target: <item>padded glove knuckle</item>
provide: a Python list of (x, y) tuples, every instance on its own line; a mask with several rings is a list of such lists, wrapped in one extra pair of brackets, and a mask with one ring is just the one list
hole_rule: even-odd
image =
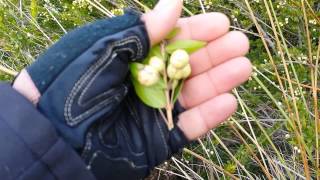
[[(114, 110), (127, 94), (128, 90), (127, 84), (122, 83), (126, 80), (129, 69), (128, 64), (130, 61), (141, 60), (148, 54), (149, 48), (149, 40), (144, 24), (140, 19), (138, 14), (130, 13), (116, 19), (109, 19), (114, 23), (113, 26), (118, 26), (118, 32), (114, 32), (114, 27), (107, 21), (100, 22), (85, 26), (68, 34), (54, 46), (47, 51), (40, 59), (27, 69), (35, 83), (41, 92), (42, 96), (38, 104), (39, 110), (51, 120), (60, 133), (73, 147), (78, 148), (82, 147), (84, 143), (85, 133), (92, 124), (103, 116), (110, 114)], [(66, 62), (60, 63), (60, 58), (56, 64), (51, 58), (57, 57), (51, 53), (60, 54), (64, 54)], [(41, 72), (43, 68), (49, 67), (46, 77), (37, 77), (37, 73)], [(80, 52), (75, 50), (79, 45), (82, 49), (85, 44), (90, 42), (90, 45), (85, 45), (86, 49)], [(84, 41), (78, 44), (63, 41), (69, 40), (78, 42), (77, 36)], [(91, 36), (80, 34), (89, 32), (93, 34), (94, 41), (91, 40)], [(127, 22), (128, 18), (136, 22), (134, 23), (123, 24), (123, 21)], [(69, 44), (69, 49), (65, 49), (61, 50), (61, 46), (64, 47), (64, 43)], [(92, 32), (92, 28), (98, 30), (98, 32)], [(105, 27), (104, 23), (109, 25), (112, 27)], [(83, 39), (82, 36), (87, 36), (87, 39)], [(106, 29), (101, 29), (102, 25)], [(42, 60), (47, 57), (46, 61)], [(100, 31), (107, 31), (103, 33)], [(107, 33), (111, 31), (114, 33)]]

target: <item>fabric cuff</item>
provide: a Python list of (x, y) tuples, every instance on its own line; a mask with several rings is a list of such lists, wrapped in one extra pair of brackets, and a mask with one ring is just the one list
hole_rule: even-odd
[(16, 91), (8, 83), (0, 83), (0, 117), (21, 141), (23, 141), (24, 146), (34, 155), (34, 163), (39, 163), (44, 164), (48, 172), (59, 179), (89, 179), (87, 180), (95, 179), (91, 172), (87, 170), (85, 165), (80, 156), (67, 144), (59, 137), (49, 120), (36, 110), (33, 104)]

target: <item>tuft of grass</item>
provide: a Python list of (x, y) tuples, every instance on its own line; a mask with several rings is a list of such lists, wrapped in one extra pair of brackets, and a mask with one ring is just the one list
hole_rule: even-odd
[[(232, 29), (241, 31), (249, 35), (251, 46), (249, 56), (254, 65), (254, 72), (250, 81), (233, 91), (239, 102), (239, 107), (237, 113), (221, 126), (211, 131), (202, 139), (186, 148), (181, 155), (177, 155), (163, 165), (158, 167), (150, 178), (169, 179), (179, 178), (188, 179), (320, 179), (319, 140), (320, 125), (319, 118), (319, 97), (320, 91), (319, 82), (320, 34), (320, 2), (316, 0), (228, 0), (184, 0), (183, 16), (187, 16), (214, 11), (226, 12), (232, 22)], [(134, 8), (143, 12), (151, 9), (156, 3), (152, 0), (115, 0), (111, 1), (89, 0), (31, 1), (9, 0), (0, 0), (0, 80), (11, 80), (14, 75), (27, 65), (33, 62), (36, 57), (69, 30), (75, 27), (99, 18), (109, 18), (123, 13), (123, 8), (128, 7)]]

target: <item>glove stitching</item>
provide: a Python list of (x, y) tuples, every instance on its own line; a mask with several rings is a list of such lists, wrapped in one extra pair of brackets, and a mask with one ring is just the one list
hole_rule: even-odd
[[(141, 156), (145, 154), (145, 152), (134, 152), (129, 144), (127, 143), (128, 148), (131, 153), (136, 156)], [(125, 137), (128, 141), (129, 142), (130, 142), (129, 139), (130, 139), (128, 135), (123, 127), (123, 123), (122, 126), (118, 126), (120, 127), (120, 129)]]
[[(87, 84), (82, 84), (88, 81), (86, 80), (91, 77), (90, 75), (98, 68), (100, 64), (102, 64), (109, 59), (109, 58), (114, 47), (119, 46), (128, 45), (126, 44), (134, 42), (137, 46), (138, 50), (136, 57), (140, 57), (142, 54), (142, 44), (137, 36), (133, 36), (126, 38), (119, 41), (113, 42), (107, 50), (106, 55), (101, 58), (93, 65), (88, 69), (84, 75), (80, 78), (72, 89), (72, 90), (68, 97), (65, 105), (64, 112), (65, 119), (68, 125), (73, 126), (77, 125), (78, 124), (84, 120), (84, 118), (103, 107), (110, 102), (109, 98), (102, 102), (91, 108), (85, 112), (74, 118), (72, 117), (71, 112), (72, 105), (74, 101), (75, 97), (83, 86), (87, 86)], [(107, 68), (111, 63), (114, 58), (113, 58), (101, 69), (103, 69)], [(134, 51), (130, 48), (122, 48), (114, 51), (118, 51), (131, 49), (131, 53), (132, 52)], [(99, 76), (95, 76), (91, 81), (92, 82)], [(82, 94), (86, 94), (85, 90)], [(135, 58), (132, 59), (135, 60)]]
[[(78, 100), (78, 105), (82, 106), (86, 106), (83, 103), (83, 98), (88, 90), (91, 86), (94, 81), (100, 74), (103, 71), (110, 65), (117, 56), (117, 52), (126, 51), (130, 51), (132, 55), (133, 53), (134, 55), (134, 51), (132, 49), (128, 48), (120, 48), (122, 49), (114, 50), (114, 52), (112, 54), (110, 61), (108, 62), (96, 73), (94, 72), (96, 72), (95, 70), (103, 65), (104, 62), (102, 62), (96, 65), (92, 65), (94, 66), (90, 74), (88, 73), (87, 78), (86, 78), (81, 82), (85, 82), (89, 81), (88, 85), (87, 83), (86, 85)], [(91, 101), (93, 101), (101, 98), (99, 97), (105, 93), (103, 93), (99, 95), (90, 100)], [(88, 79), (92, 76), (91, 74), (94, 74), (95, 73), (95, 74), (91, 80), (86, 80)], [(105, 57), (106, 60), (109, 57)], [(84, 102), (88, 104), (90, 102)]]
[[(166, 156), (169, 154), (169, 148), (166, 142), (166, 139), (164, 135), (164, 129), (161, 127), (160, 122), (161, 118), (160, 120), (159, 117), (156, 111), (153, 111), (153, 112), (155, 119), (156, 124), (160, 132), (160, 136), (162, 141), (163, 147), (164, 147)], [(139, 115), (138, 117), (134, 108), (131, 108), (135, 106), (130, 106), (130, 104), (129, 104), (128, 109), (135, 114), (133, 117), (136, 121), (138, 123), (140, 118), (139, 119)], [(128, 99), (128, 100), (131, 100), (129, 96)], [(129, 103), (131, 101), (127, 102)]]
[(91, 151), (92, 145), (92, 140), (91, 142), (92, 133), (90, 132), (88, 132), (86, 138), (86, 140), (85, 145), (81, 154), (81, 156), (84, 160), (85, 159), (88, 157), (89, 153), (90, 149)]
[[(88, 115), (87, 116), (93, 112), (99, 110), (97, 109), (101, 108), (107, 104), (109, 104), (112, 99), (106, 99), (87, 111), (74, 118), (72, 118), (71, 111), (71, 107), (73, 102), (76, 95), (80, 90), (83, 86), (88, 87), (90, 87), (90, 85), (86, 84), (87, 80), (87, 79), (91, 77), (90, 75), (94, 73), (94, 70), (98, 68), (100, 65), (101, 64), (108, 59), (107, 57), (103, 59), (102, 63), (96, 63), (88, 70), (83, 79), (85, 80), (80, 79), (79, 84), (78, 83), (76, 84), (74, 93), (71, 93), (73, 97), (70, 98), (72, 98), (71, 102), (68, 102), (71, 104), (66, 104), (66, 105), (68, 108), (68, 120), (66, 117), (67, 122), (71, 122), (69, 123), (68, 124), (72, 126), (77, 124), (83, 120), (85, 118), (84, 115)], [(98, 73), (98, 74), (91, 79), (91, 82), (95, 82), (93, 81), (99, 76), (100, 72), (107, 68), (111, 63), (114, 59), (114, 56)], [(88, 88), (86, 88), (82, 94), (82, 96), (87, 92)], [(93, 101), (98, 97), (96, 97), (91, 101)], [(101, 95), (100, 93), (99, 98)]]
[[(99, 128), (98, 136), (99, 140), (100, 143), (107, 148), (117, 148), (115, 147), (119, 146), (119, 141), (117, 141), (117, 144), (113, 145), (108, 145), (105, 141), (103, 137), (103, 132), (100, 130), (103, 128)], [(125, 130), (124, 126), (122, 122), (118, 122), (120, 123), (120, 126), (118, 126), (122, 133), (128, 141), (129, 142), (130, 142), (130, 138)], [(146, 153), (142, 152), (134, 152), (129, 144), (127, 144), (129, 150), (133, 155), (138, 156), (142, 156)], [(103, 126), (105, 124), (101, 123), (100, 123), (99, 127)]]
[(145, 165), (137, 165), (133, 162), (128, 159), (129, 158), (123, 157), (113, 158), (109, 156), (105, 153), (102, 151), (98, 150), (94, 152), (90, 160), (89, 161), (87, 168), (90, 169), (92, 165), (94, 162), (94, 161), (99, 155), (103, 155), (103, 157), (109, 160), (114, 161), (122, 161), (128, 164), (133, 168), (138, 169), (146, 168), (149, 166)]
[[(80, 114), (80, 117), (72, 118), (71, 111), (71, 106), (74, 100), (74, 98), (78, 92), (81, 88), (83, 86), (87, 84), (85, 84), (83, 85), (83, 82), (87, 82), (87, 79), (91, 77), (90, 74), (92, 74), (96, 68), (97, 68), (102, 64), (109, 58), (114, 47), (119, 45), (119, 46), (123, 45), (132, 41), (133, 40), (128, 38), (121, 40), (126, 42), (114, 42), (108, 50), (105, 56), (104, 56), (93, 65), (87, 71), (81, 79), (74, 85), (76, 85), (68, 98), (66, 106), (68, 107), (67, 112), (68, 110), (67, 121), (69, 120), (72, 125), (73, 125), (77, 124), (79, 120), (76, 120), (82, 118)], [(112, 58), (106, 65), (102, 70), (103, 70), (109, 66), (114, 58)], [(94, 80), (97, 76), (96, 75), (92, 81), (94, 81)], [(83, 94), (87, 93), (85, 92), (81, 93)], [(71, 98), (69, 101), (69, 97)], [(129, 48), (124, 48), (127, 49)]]
[[(99, 142), (104, 146), (108, 148), (115, 148), (119, 146), (119, 142), (117, 138), (117, 143), (114, 145), (109, 145), (106, 143), (105, 142), (103, 138), (103, 132), (100, 130), (103, 128), (100, 128), (104, 125), (103, 121), (99, 124), (98, 131), (99, 129), (98, 134)], [(108, 121), (107, 119), (104, 121)]]
[[(78, 93), (71, 94), (73, 95), (73, 99), (69, 102), (71, 104), (66, 103), (65, 107), (68, 107), (68, 117), (66, 117), (67, 124), (71, 125), (69, 126), (74, 126), (81, 122), (83, 120), (94, 112), (98, 110), (106, 105), (111, 103), (114, 98), (113, 98), (114, 96), (109, 97), (105, 99), (93, 107), (77, 116), (78, 117), (73, 118), (71, 114), (71, 110), (74, 99), (77, 94)], [(97, 96), (88, 102), (96, 100), (99, 96), (100, 99), (104, 95), (110, 94), (119, 89), (111, 89)], [(81, 85), (77, 85), (76, 88), (79, 90), (76, 92), (79, 92), (82, 86), (87, 86), (87, 85), (86, 81), (82, 81), (80, 82), (85, 84)], [(109, 64), (107, 64), (107, 65), (103, 67), (103, 69), (107, 68)], [(112, 62), (113, 58), (109, 61)], [(89, 75), (85, 77), (90, 77), (90, 75)], [(80, 105), (82, 104), (78, 102), (77, 104), (81, 104)], [(69, 99), (70, 95), (69, 97), (68, 95), (68, 101)]]
[[(77, 117), (73, 119), (73, 123), (74, 125), (80, 122), (86, 117), (83, 116), (87, 115), (88, 117), (89, 113), (91, 113), (97, 110), (102, 107), (99, 106), (104, 106), (109, 103), (110, 100), (107, 99), (103, 102), (101, 102), (97, 105), (91, 109), (87, 110), (89, 111), (83, 112), (86, 114), (82, 114)], [(69, 105), (70, 115), (69, 113), (70, 118), (72, 116), (71, 113), (71, 107)], [(91, 82), (95, 81), (94, 80), (98, 75), (92, 79)], [(102, 70), (106, 68), (110, 63), (107, 63), (109, 64), (105, 66)], [(81, 93), (83, 94), (87, 93), (85, 92)], [(89, 85), (86, 86), (89, 87), (91, 86)], [(101, 96), (102, 95), (98, 96), (100, 98)], [(85, 90), (86, 92), (88, 88)], [(78, 87), (79, 89), (81, 88), (79, 87)], [(73, 94), (74, 96), (76, 95), (74, 94)], [(94, 101), (96, 99), (95, 97)]]
[(135, 108), (131, 108), (136, 106), (134, 104), (132, 101), (132, 99), (129, 95), (127, 98), (128, 100), (126, 102), (127, 107), (129, 111), (136, 123), (137, 127), (141, 128), (139, 121), (139, 117), (137, 112)]
[(169, 153), (168, 147), (166, 141), (166, 139), (163, 133), (164, 132), (162, 127), (161, 127), (158, 116), (155, 110), (154, 112), (156, 123), (157, 125), (160, 130), (160, 133), (163, 144), (165, 149), (166, 155), (166, 157)]

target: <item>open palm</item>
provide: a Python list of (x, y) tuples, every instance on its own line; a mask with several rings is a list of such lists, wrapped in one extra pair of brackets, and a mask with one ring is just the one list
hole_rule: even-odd
[(202, 135), (222, 122), (235, 112), (237, 105), (235, 97), (228, 92), (248, 79), (252, 70), (252, 66), (249, 60), (244, 55), (249, 51), (249, 42), (247, 37), (242, 33), (238, 31), (229, 31), (230, 21), (224, 14), (218, 13), (211, 13), (198, 15), (187, 18), (179, 18), (182, 7), (182, 1), (178, 0), (161, 0), (154, 10), (144, 15), (143, 18), (146, 24), (152, 44), (155, 44), (162, 40), (165, 36), (172, 28), (177, 26), (181, 28), (181, 32), (177, 35), (176, 39), (191, 39), (204, 41), (208, 42), (208, 45), (191, 55), (192, 76), (186, 81), (179, 100), (180, 104), (187, 110), (179, 116), (179, 120), (178, 125), (183, 131), (189, 140), (195, 139)]

